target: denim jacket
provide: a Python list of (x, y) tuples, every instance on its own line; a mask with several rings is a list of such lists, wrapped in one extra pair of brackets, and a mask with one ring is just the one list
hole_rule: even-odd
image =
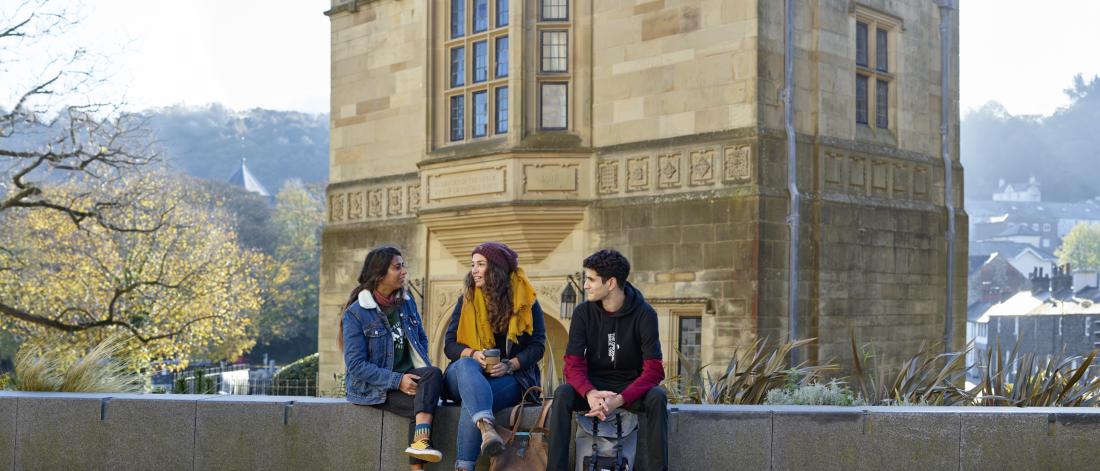
[[(388, 390), (398, 390), (403, 374), (393, 371), (395, 351), (388, 318), (380, 309), (369, 291), (362, 291), (358, 297), (358, 302), (352, 304), (344, 313), (342, 318), (346, 375), (346, 397), (349, 402), (364, 405), (382, 404), (386, 401)], [(414, 301), (405, 292), (400, 315), (402, 326), (411, 347), (410, 351), (415, 369), (430, 366), (426, 333)]]

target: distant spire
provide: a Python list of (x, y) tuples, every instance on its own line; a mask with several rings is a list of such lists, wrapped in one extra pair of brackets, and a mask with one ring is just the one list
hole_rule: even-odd
[(265, 197), (271, 196), (264, 186), (248, 169), (246, 165), (246, 159), (242, 156), (240, 166), (236, 172), (229, 178), (228, 183), (243, 188), (247, 191), (258, 194)]

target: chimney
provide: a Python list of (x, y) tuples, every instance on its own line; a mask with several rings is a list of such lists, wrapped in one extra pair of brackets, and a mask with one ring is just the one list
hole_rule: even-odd
[(1029, 276), (1029, 279), (1031, 283), (1031, 292), (1034, 296), (1040, 294), (1049, 290), (1051, 278), (1049, 275), (1044, 275), (1043, 269), (1037, 266)]

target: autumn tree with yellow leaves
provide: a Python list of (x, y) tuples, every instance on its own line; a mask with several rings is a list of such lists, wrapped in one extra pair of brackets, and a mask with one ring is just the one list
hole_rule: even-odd
[[(66, 5), (47, 0), (29, 0), (0, 6), (0, 73), (6, 78), (0, 101), (0, 326), (34, 347), (77, 356), (115, 333), (124, 335), (124, 351), (137, 366), (153, 360), (172, 360), (181, 367), (194, 357), (230, 358), (253, 344), (254, 320), (260, 308), (266, 260), (263, 255), (240, 248), (228, 217), (209, 202), (207, 196), (163, 173), (142, 116), (125, 112), (123, 104), (97, 102), (92, 91), (102, 84), (101, 62), (81, 48), (39, 62), (40, 48), (75, 25)], [(41, 69), (26, 70), (26, 65), (41, 64)]]

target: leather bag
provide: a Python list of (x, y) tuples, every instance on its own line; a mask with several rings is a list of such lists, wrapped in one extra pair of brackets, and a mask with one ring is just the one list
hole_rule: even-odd
[[(548, 446), (547, 439), (549, 431), (545, 428), (545, 422), (552, 405), (553, 399), (543, 399), (536, 423), (526, 431), (520, 431), (525, 406), (530, 405), (534, 406), (538, 403), (534, 401), (528, 402), (527, 397), (540, 397), (543, 389), (537, 386), (533, 386), (524, 393), (520, 403), (513, 407), (510, 417), (509, 427), (496, 426), (498, 432), (506, 444), (504, 450), (490, 459), (490, 471), (543, 471), (547, 468), (548, 452)], [(538, 393), (532, 396), (532, 392)]]

